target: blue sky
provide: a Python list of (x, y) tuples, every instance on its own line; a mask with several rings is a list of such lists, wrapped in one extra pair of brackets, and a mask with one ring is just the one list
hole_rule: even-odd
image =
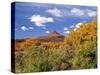
[(16, 2), (15, 11), (16, 15), (15, 13), (15, 38), (17, 39), (30, 38), (34, 37), (33, 38), (41, 36), (46, 35), (53, 31), (56, 31), (63, 35), (66, 35), (70, 33), (69, 29), (71, 28), (75, 30), (78, 29), (80, 24), (83, 23), (87, 23), (91, 21), (95, 18), (97, 17), (97, 7), (89, 6), (83, 6), (69, 5), (53, 4), (36, 3), (19, 2)]

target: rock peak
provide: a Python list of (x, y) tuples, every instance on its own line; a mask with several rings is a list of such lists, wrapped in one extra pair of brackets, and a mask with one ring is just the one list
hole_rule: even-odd
[(49, 34), (50, 35), (59, 35), (61, 34), (56, 31), (54, 31)]

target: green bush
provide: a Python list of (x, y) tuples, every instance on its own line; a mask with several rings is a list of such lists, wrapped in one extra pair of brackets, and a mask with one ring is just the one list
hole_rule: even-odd
[(97, 44), (93, 42), (85, 42), (85, 44), (81, 46), (81, 48), (76, 50), (74, 58), (72, 59), (73, 61), (72, 60), (73, 66), (73, 68), (76, 69), (82, 69), (95, 68), (97, 67)]

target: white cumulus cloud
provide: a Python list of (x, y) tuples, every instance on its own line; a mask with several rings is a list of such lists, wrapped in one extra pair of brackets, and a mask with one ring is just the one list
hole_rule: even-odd
[(51, 17), (46, 17), (38, 15), (33, 15), (32, 17), (31, 15), (30, 21), (34, 23), (35, 23), (36, 26), (40, 27), (45, 26), (45, 23), (50, 23), (54, 22), (53, 18)]
[(68, 28), (74, 28), (74, 25), (72, 25)]
[(51, 32), (49, 31), (44, 32), (47, 33), (47, 34)]
[(71, 13), (71, 15), (82, 16), (84, 15), (84, 11), (80, 9), (76, 8), (74, 8), (70, 11)]
[(49, 13), (54, 16), (58, 17), (62, 17), (63, 16), (61, 11), (59, 9), (55, 8), (51, 9), (46, 10), (47, 13)]
[(65, 26), (64, 30), (68, 30), (67, 26), (66, 28)]
[(72, 8), (69, 14), (73, 16), (77, 16), (78, 18), (78, 16), (83, 17), (95, 17), (97, 14), (97, 12), (93, 10), (87, 9), (82, 9), (76, 8)]
[(71, 32), (69, 31), (64, 31), (65, 34), (69, 34)]
[(21, 30), (25, 31), (30, 30), (34, 30), (34, 28), (32, 27), (21, 26)]
[(95, 17), (97, 14), (97, 12), (92, 10), (88, 10), (88, 8), (86, 11), (88, 16), (91, 17)]
[(80, 25), (82, 25), (82, 22), (78, 23), (74, 26), (77, 28), (80, 28)]
[(25, 26), (23, 26), (22, 25), (21, 30), (25, 31), (29, 29)]
[(33, 27), (29, 27), (30, 30), (34, 30), (34, 28)]

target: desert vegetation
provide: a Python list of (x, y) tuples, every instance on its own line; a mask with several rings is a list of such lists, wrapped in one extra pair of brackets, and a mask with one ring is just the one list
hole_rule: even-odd
[[(63, 37), (63, 36), (54, 35), (52, 36), (47, 37), (46, 36), (47, 40), (52, 39), (52, 41), (47, 41), (46, 43), (46, 38), (44, 42), (42, 38), (42, 42), (40, 38), (30, 38), (20, 42), (18, 41), (15, 42), (15, 72), (19, 73), (22, 72), (33, 72), (50, 71), (64, 70), (79, 69), (83, 69), (96, 68), (97, 66), (97, 21), (95, 18), (92, 22), (88, 23), (84, 24), (86, 23), (81, 24), (79, 29), (75, 30), (71, 29), (69, 34)], [(60, 41), (56, 39), (60, 38)]]

